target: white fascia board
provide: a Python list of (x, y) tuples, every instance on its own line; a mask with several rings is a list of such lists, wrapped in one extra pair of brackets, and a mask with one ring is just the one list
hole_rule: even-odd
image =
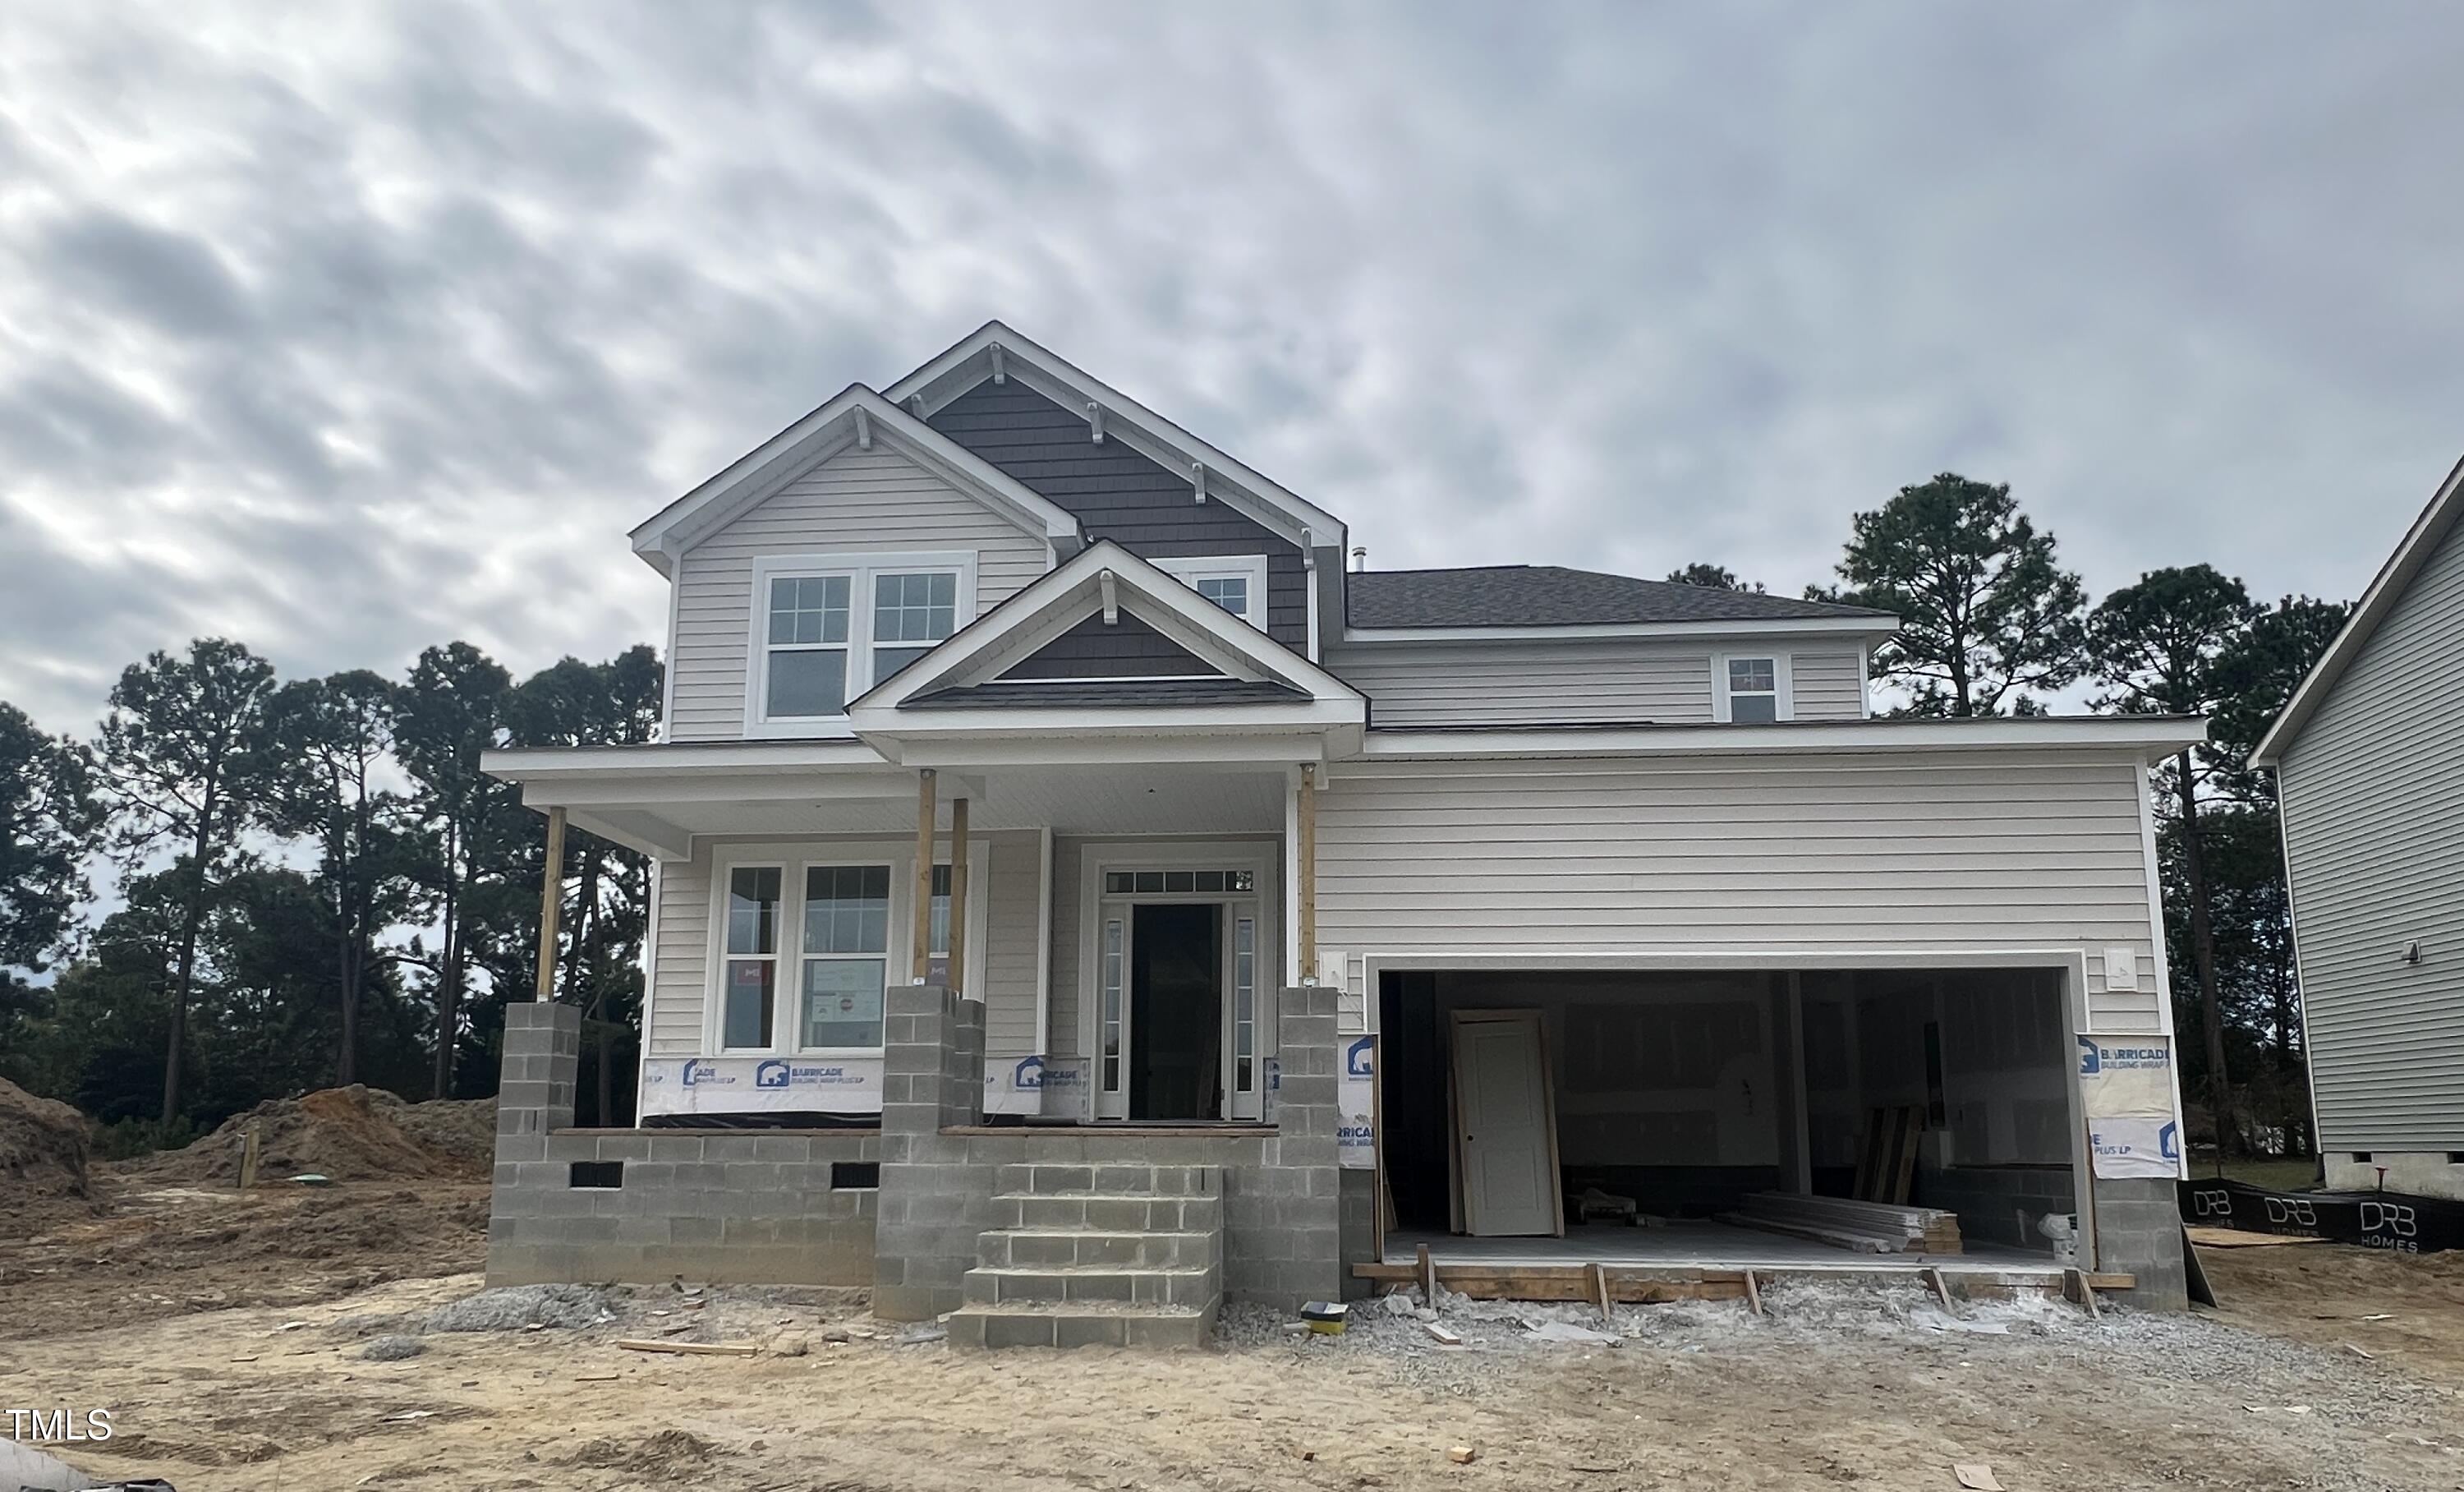
[(1343, 644), (1426, 643), (1471, 641), (1557, 641), (1626, 638), (1754, 639), (1803, 636), (1886, 636), (1902, 629), (1900, 618), (1885, 616), (1847, 616), (1753, 621), (1734, 620), (1566, 625), (1366, 628), (1346, 627), (1342, 633)]
[(920, 393), (928, 415), (993, 375), (990, 348), (997, 343), (1002, 349), (1005, 374), (1082, 416), (1089, 401), (1105, 410), (1105, 439), (1117, 440), (1173, 471), (1185, 471), (1194, 461), (1207, 467), (1208, 501), (1223, 501), (1300, 546), (1343, 549), (1349, 530), (1340, 520), (997, 321), (988, 323), (889, 388), (887, 397), (907, 408)]
[(860, 409), (869, 420), (874, 440), (891, 446), (1008, 521), (1056, 546), (1074, 546), (1081, 532), (1074, 516), (858, 384), (843, 391), (630, 531), (633, 550), (664, 574), (672, 574), (674, 561), (696, 544), (807, 471), (856, 443), (855, 415)]
[(1878, 721), (1529, 730), (1383, 730), (1370, 733), (1356, 760), (1465, 759), (1620, 757), (1910, 751), (1951, 749), (2089, 749), (2116, 751), (2143, 761), (2161, 758), (2207, 739), (2205, 720), (2118, 716), (1911, 722)]
[(481, 770), (506, 782), (527, 783), (578, 775), (617, 777), (690, 772), (707, 775), (761, 775), (784, 772), (842, 772), (884, 766), (879, 753), (859, 742), (799, 741), (752, 743), (662, 744), (622, 746), (491, 749), (481, 753)]
[(1023, 634), (1037, 646), (1083, 619), (1081, 589), (1093, 586), (1106, 570), (1142, 605), (1133, 608), (1167, 636), (1234, 677), (1263, 676), (1281, 679), (1321, 700), (1363, 701), (1357, 690), (1267, 635), (1198, 595), (1194, 590), (1111, 540), (1089, 546), (945, 640), (938, 648), (850, 702), (847, 715), (859, 734), (893, 730), (901, 702), (937, 688), (971, 680), (970, 666), (988, 657), (1010, 661), (1002, 644)]
[(1001, 767), (1210, 766), (1286, 766), (1325, 761), (1348, 748), (1340, 734), (1287, 729), (1251, 735), (1221, 732), (1162, 735), (1141, 732), (1108, 735), (991, 737), (954, 735), (946, 739), (914, 739), (885, 744), (897, 750), (903, 767), (978, 769)]
[(2251, 764), (2275, 768), (2304, 724), (2313, 716), (2459, 518), (2464, 518), (2464, 461), (2458, 462), (2374, 578), (2343, 629), (2302, 680), (2251, 754)]

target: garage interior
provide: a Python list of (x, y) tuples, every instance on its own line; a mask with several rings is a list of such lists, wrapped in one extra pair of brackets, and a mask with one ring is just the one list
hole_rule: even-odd
[[(1384, 1261), (1497, 1265), (1653, 1264), (1736, 1268), (1977, 1269), (2090, 1265), (2087, 1242), (2069, 1247), (2081, 1204), (2075, 1168), (2084, 1160), (2060, 970), (2053, 969), (1666, 971), (1386, 970), (1380, 973), (1377, 1072)], [(1555, 1212), (1487, 1209), (1510, 1226), (1482, 1230), (1464, 1200), (1457, 1031), (1516, 1013), (1536, 1013), (1546, 1068), (1537, 1100), (1513, 1085), (1502, 1102), (1547, 1107), (1557, 1173)], [(1787, 1199), (1806, 1196), (1890, 1202), (1956, 1215), (1956, 1245), (1942, 1227), (1918, 1243), (1876, 1253), (1804, 1218)]]

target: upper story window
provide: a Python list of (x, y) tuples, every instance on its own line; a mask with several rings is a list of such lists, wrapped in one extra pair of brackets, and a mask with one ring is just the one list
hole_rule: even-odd
[(1793, 720), (1791, 660), (1787, 655), (1732, 654), (1713, 658), (1714, 719), (1723, 723), (1754, 724)]
[(756, 644), (748, 665), (747, 734), (794, 734), (844, 719), (847, 702), (927, 653), (973, 617), (974, 556), (966, 552), (778, 557), (756, 564)]
[(1191, 586), (1203, 598), (1264, 632), (1266, 626), (1266, 561), (1264, 555), (1242, 556), (1171, 557), (1152, 559), (1154, 564)]

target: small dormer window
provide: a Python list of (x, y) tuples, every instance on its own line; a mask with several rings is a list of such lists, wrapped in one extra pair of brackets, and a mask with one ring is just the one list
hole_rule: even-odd
[(1190, 586), (1204, 599), (1264, 632), (1266, 626), (1266, 565), (1265, 555), (1248, 556), (1151, 557), (1154, 564)]
[(1727, 655), (1714, 659), (1714, 718), (1719, 722), (1738, 724), (1769, 724), (1793, 719), (1790, 660), (1786, 655)]

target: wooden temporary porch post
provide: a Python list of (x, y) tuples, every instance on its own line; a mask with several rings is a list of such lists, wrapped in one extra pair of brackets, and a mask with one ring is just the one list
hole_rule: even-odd
[(930, 910), (935, 834), (936, 823), (935, 772), (930, 768), (918, 770), (918, 818), (916, 834), (912, 947), (912, 977), (914, 983), (925, 983), (929, 976)]
[(966, 982), (966, 916), (969, 872), (969, 799), (956, 796), (951, 802), (951, 845), (952, 885), (948, 955), (949, 970), (947, 982), (951, 988), (964, 992)]
[(561, 878), (566, 809), (559, 805), (548, 810), (535, 995), (538, 1002), (549, 1002), (554, 998), (556, 963), (561, 898)]
[(1316, 895), (1316, 819), (1314, 768), (1304, 765), (1300, 770), (1297, 814), (1298, 849), (1298, 920), (1301, 968), (1295, 972), (1302, 983), (1314, 983), (1317, 974)]

